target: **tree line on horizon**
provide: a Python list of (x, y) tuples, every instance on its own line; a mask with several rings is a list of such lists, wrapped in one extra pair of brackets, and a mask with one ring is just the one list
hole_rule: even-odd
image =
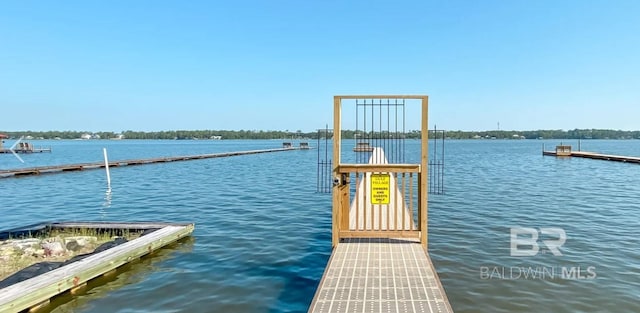
[[(294, 132), (287, 130), (281, 131), (265, 130), (185, 130), (163, 131), (136, 131), (128, 130), (120, 133), (112, 132), (66, 131), (14, 131), (0, 132), (12, 138), (28, 137), (35, 139), (77, 139), (86, 134), (93, 135), (94, 138), (107, 139), (153, 139), (176, 140), (201, 139), (214, 139), (220, 137), (224, 140), (245, 139), (315, 139), (328, 137), (331, 138), (331, 131), (327, 137), (324, 130), (305, 133), (299, 130)], [(495, 139), (563, 139), (640, 139), (640, 131), (631, 131), (600, 129), (575, 129), (573, 130), (542, 130), (520, 131), (495, 130), (489, 131), (445, 131), (445, 139), (484, 139), (488, 138)], [(412, 130), (405, 133), (383, 132), (368, 132), (349, 130), (342, 130), (342, 139), (393, 138), (420, 139), (422, 133), (418, 130)], [(428, 138), (442, 138), (442, 132), (438, 132), (437, 136), (431, 130)]]

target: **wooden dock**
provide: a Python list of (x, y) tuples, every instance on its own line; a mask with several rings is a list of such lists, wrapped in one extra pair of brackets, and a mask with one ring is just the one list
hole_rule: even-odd
[[(414, 312), (436, 313), (452, 313), (452, 308), (428, 254), (428, 135), (427, 119), (428, 97), (423, 95), (413, 96), (334, 96), (333, 160), (332, 217), (332, 254), (308, 311), (310, 313), (338, 313), (343, 312), (374, 313)], [(370, 154), (368, 164), (347, 164), (341, 162), (341, 127), (343, 99), (352, 106), (354, 98), (357, 107), (359, 99), (370, 99), (371, 103), (379, 103), (381, 109), (385, 102), (404, 105), (405, 99), (420, 104), (422, 114), (415, 116), (421, 119), (421, 147), (419, 164), (389, 163), (382, 147), (365, 146)], [(399, 136), (393, 140), (403, 140)]]
[[(388, 175), (389, 204), (373, 204), (370, 192), (374, 183), (373, 173), (366, 172), (356, 176), (356, 191), (353, 199), (340, 219), (344, 230), (339, 231), (344, 236), (335, 247), (308, 313), (361, 312), (408, 312), (443, 313), (453, 312), (425, 246), (421, 245), (419, 227), (414, 221), (413, 202), (408, 195), (406, 186), (412, 183), (403, 175)], [(383, 149), (375, 147), (369, 161), (370, 166), (388, 166)], [(419, 166), (401, 165), (408, 170), (417, 170)], [(354, 166), (342, 166), (346, 169)]]
[(0, 312), (19, 312), (47, 306), (51, 298), (66, 292), (76, 290), (85, 286), (88, 281), (103, 275), (107, 275), (121, 266), (190, 235), (194, 229), (194, 224), (140, 223), (54, 223), (38, 227), (31, 228), (30, 231), (40, 229), (44, 227), (116, 229), (140, 229), (151, 228), (156, 230), (146, 235), (58, 268), (23, 281), (14, 284), (0, 290)]
[(561, 157), (574, 157), (594, 159), (610, 161), (630, 163), (640, 164), (640, 157), (634, 157), (614, 155), (596, 153), (592, 152), (576, 151), (571, 151), (566, 154), (558, 153), (555, 151), (543, 151), (543, 155)]
[[(183, 161), (216, 158), (255, 154), (297, 150), (298, 148), (292, 147), (287, 148), (281, 148), (243, 151), (208, 154), (166, 157), (113, 161), (109, 162), (109, 167), (118, 167), (138, 165)], [(14, 177), (45, 174), (58, 173), (104, 168), (105, 162), (94, 162), (92, 163), (84, 163), (61, 165), (23, 168), (4, 170), (0, 170), (0, 178)]]

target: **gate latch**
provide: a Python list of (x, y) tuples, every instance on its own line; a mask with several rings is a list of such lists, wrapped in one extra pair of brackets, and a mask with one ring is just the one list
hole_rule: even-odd
[(348, 185), (349, 183), (349, 175), (346, 173), (341, 173), (340, 176), (334, 177), (333, 184), (333, 186), (341, 186)]

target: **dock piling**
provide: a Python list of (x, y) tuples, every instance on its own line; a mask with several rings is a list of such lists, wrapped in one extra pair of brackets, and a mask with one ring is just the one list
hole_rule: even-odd
[(106, 148), (103, 148), (104, 160), (105, 164), (105, 168), (107, 180), (107, 192), (110, 192), (111, 188), (111, 181), (109, 167), (108, 159), (107, 150)]

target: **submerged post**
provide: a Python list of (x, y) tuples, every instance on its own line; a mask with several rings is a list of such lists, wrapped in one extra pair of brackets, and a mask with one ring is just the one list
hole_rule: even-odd
[(107, 152), (107, 148), (103, 148), (103, 152), (105, 165), (105, 169), (107, 178), (107, 188), (109, 192), (111, 189), (111, 183), (109, 167)]

